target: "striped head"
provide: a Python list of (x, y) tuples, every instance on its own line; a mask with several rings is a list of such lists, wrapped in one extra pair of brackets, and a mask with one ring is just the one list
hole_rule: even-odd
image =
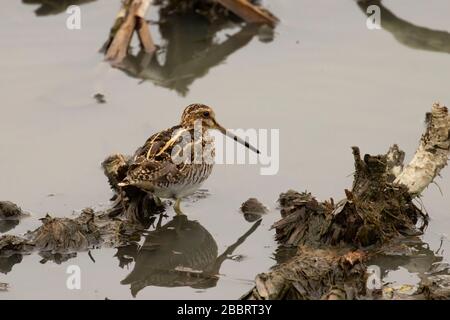
[(186, 107), (182, 115), (180, 125), (186, 129), (193, 129), (197, 121), (201, 121), (202, 129), (203, 130), (215, 129), (220, 131), (223, 134), (231, 138), (235, 141), (242, 144), (246, 147), (255, 152), (259, 154), (259, 150), (252, 146), (248, 143), (224, 128), (217, 122), (215, 117), (215, 113), (212, 108), (206, 105), (197, 103), (195, 104), (191, 104)]
[(202, 126), (205, 130), (212, 129), (217, 129), (217, 123), (215, 119), (215, 114), (211, 107), (203, 104), (191, 104), (187, 106), (183, 112), (181, 119), (181, 125), (185, 128), (193, 128), (196, 121), (201, 121)]

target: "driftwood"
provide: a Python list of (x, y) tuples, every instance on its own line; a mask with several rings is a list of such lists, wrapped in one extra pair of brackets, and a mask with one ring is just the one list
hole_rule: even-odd
[[(355, 166), (354, 180), (352, 190), (345, 190), (346, 198), (336, 203), (332, 200), (319, 203), (311, 194), (292, 191), (282, 194), (279, 199), (282, 219), (273, 225), (280, 248), (290, 248), (293, 255), (275, 267), (270, 272), (261, 274), (256, 277), (256, 286), (248, 293), (243, 296), (244, 299), (348, 299), (365, 297), (368, 293), (366, 286), (366, 261), (374, 259), (397, 242), (405, 240), (422, 233), (428, 218), (412, 201), (427, 187), (446, 164), (449, 151), (450, 121), (447, 108), (434, 103), (431, 113), (427, 114), (427, 128), (421, 139), (419, 147), (411, 162), (402, 171), (404, 154), (397, 146), (391, 147), (387, 154), (376, 156), (365, 155), (362, 159), (358, 147), (353, 147)], [(417, 298), (450, 298), (450, 276), (424, 278), (412, 297)]]
[[(150, 5), (150, 0), (125, 0), (117, 16), (114, 24), (110, 32), (109, 38), (103, 47), (106, 59), (110, 61), (115, 65), (120, 65), (128, 54), (129, 47), (134, 31), (136, 31), (143, 51), (151, 55), (156, 51), (156, 47), (152, 39), (145, 17)], [(187, 13), (188, 9), (192, 9), (196, 13), (207, 12), (209, 16), (215, 14), (211, 12), (217, 11), (217, 4), (223, 6), (226, 10), (218, 11), (226, 14), (228, 9), (248, 23), (257, 24), (265, 24), (274, 27), (278, 21), (276, 17), (271, 14), (267, 11), (245, 0), (216, 0), (200, 1), (196, 0), (182, 1), (171, 0), (156, 2), (164, 8), (161, 12), (166, 12), (166, 16), (172, 15), (175, 12), (180, 12)]]
[[(395, 145), (385, 155), (361, 157), (359, 149), (354, 147), (355, 172), (352, 190), (346, 190), (346, 198), (336, 203), (332, 200), (319, 203), (311, 194), (289, 191), (281, 195), (279, 200), (282, 219), (273, 225), (279, 246), (276, 256), (278, 264), (271, 271), (257, 276), (255, 287), (242, 297), (246, 299), (350, 299), (372, 297), (381, 297), (395, 299), (437, 299), (450, 298), (450, 276), (445, 274), (446, 266), (440, 263), (443, 259), (424, 249), (417, 250), (424, 244), (415, 237), (422, 233), (428, 218), (412, 201), (418, 194), (415, 190), (423, 190), (445, 165), (449, 146), (449, 121), (447, 108), (436, 103), (427, 117), (427, 129), (422, 137), (419, 148), (409, 165), (403, 166), (404, 153)], [(111, 208), (100, 212), (89, 209), (84, 210), (74, 219), (45, 217), (40, 227), (21, 236), (3, 235), (0, 239), (0, 272), (7, 273), (27, 254), (40, 253), (43, 263), (50, 261), (61, 263), (75, 257), (77, 253), (101, 247), (117, 248), (117, 257), (122, 267), (132, 261), (136, 262), (133, 271), (121, 282), (130, 286), (133, 296), (147, 285), (210, 287), (215, 285), (221, 264), (259, 226), (260, 221), (255, 222), (247, 232), (221, 254), (217, 254), (217, 246), (208, 231), (199, 224), (184, 217), (177, 217), (163, 225), (164, 207), (158, 206), (152, 197), (132, 187), (120, 189), (117, 185), (125, 173), (130, 159), (122, 155), (114, 155), (107, 158), (102, 164), (112, 189), (116, 191)], [(420, 284), (412, 289), (412, 294), (386, 286), (382, 292), (368, 292), (366, 285), (366, 266), (375, 263), (381, 259), (389, 261), (393, 267), (400, 265), (417, 273), (417, 267), (423, 269)], [(2, 202), (3, 216), (22, 216), (20, 208), (8, 202)], [(252, 199), (243, 204), (244, 211), (261, 212), (261, 206)], [(143, 246), (137, 245), (142, 237), (146, 239)], [(418, 262), (416, 252), (424, 252)], [(175, 252), (184, 252), (183, 258)]]
[(136, 31), (142, 48), (149, 53), (153, 53), (156, 49), (152, 39), (145, 19), (144, 19), (150, 4), (150, 0), (125, 0), (117, 16), (113, 27), (111, 30), (109, 38), (104, 47), (106, 59), (114, 63), (119, 63), (126, 57), (133, 33)]

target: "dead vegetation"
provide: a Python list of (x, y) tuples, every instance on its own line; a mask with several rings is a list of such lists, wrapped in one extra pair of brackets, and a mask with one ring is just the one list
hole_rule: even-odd
[[(428, 218), (412, 201), (432, 182), (446, 164), (449, 150), (449, 139), (450, 121), (447, 108), (435, 103), (427, 117), (427, 128), (421, 139), (419, 147), (411, 162), (403, 168), (404, 153), (395, 144), (386, 154), (376, 156), (366, 155), (362, 158), (358, 147), (353, 147), (355, 169), (352, 190), (345, 190), (346, 198), (336, 203), (332, 200), (319, 203), (310, 193), (299, 193), (291, 190), (281, 195), (279, 200), (282, 219), (273, 225), (276, 232), (276, 239), (282, 248), (297, 248), (293, 256), (267, 273), (256, 276), (256, 285), (243, 299), (347, 299), (364, 297), (367, 293), (365, 283), (367, 278), (365, 274), (367, 258), (373, 259), (394, 241), (422, 234)], [(415, 291), (416, 297), (424, 290), (429, 294), (421, 297), (430, 298), (448, 296), (448, 278), (432, 278), (424, 278), (420, 287)], [(350, 293), (347, 288), (353, 289)]]
[[(300, 193), (291, 190), (280, 195), (279, 201), (282, 219), (273, 225), (279, 247), (276, 257), (279, 264), (270, 271), (256, 276), (256, 286), (242, 297), (246, 299), (353, 299), (366, 297), (367, 263), (387, 256), (391, 262), (407, 265), (417, 254), (413, 249), (422, 242), (412, 242), (408, 240), (422, 233), (428, 218), (412, 201), (419, 194), (410, 190), (424, 189), (446, 164), (446, 155), (449, 149), (449, 121), (447, 108), (435, 103), (431, 113), (427, 115), (428, 125), (413, 160), (407, 165), (403, 165), (404, 153), (395, 145), (384, 155), (362, 157), (358, 148), (353, 148), (355, 165), (354, 182), (351, 190), (346, 190), (346, 198), (336, 203), (332, 200), (320, 202), (307, 192)], [(38, 252), (43, 258), (42, 262), (51, 261), (61, 263), (75, 256), (77, 252), (103, 247), (118, 247), (118, 258), (123, 250), (136, 261), (135, 272), (122, 282), (130, 285), (134, 295), (146, 285), (168, 285), (171, 281), (198, 288), (214, 285), (221, 264), (259, 225), (260, 219), (239, 239), (221, 255), (217, 256), (217, 246), (214, 241), (192, 243), (196, 239), (203, 241), (211, 238), (209, 233), (201, 226), (184, 218), (176, 218), (165, 226), (161, 225), (164, 208), (157, 205), (151, 196), (131, 187), (124, 190), (117, 187), (117, 182), (127, 169), (129, 159), (121, 155), (114, 155), (104, 161), (103, 166), (112, 188), (116, 191), (111, 208), (105, 211), (95, 212), (91, 209), (85, 209), (75, 218), (55, 218), (48, 216), (42, 219), (42, 225), (22, 237), (7, 235), (0, 237), (0, 270), (5, 273), (9, 272), (14, 264), (20, 263), (23, 255)], [(408, 296), (391, 288), (385, 288), (390, 298), (433, 299), (449, 298), (449, 278), (444, 266), (437, 272), (423, 274), (420, 285)], [(157, 266), (167, 258), (169, 262), (177, 261), (172, 255), (175, 250), (189, 250), (189, 260), (182, 263), (187, 268)], [(265, 212), (265, 207), (255, 199), (250, 199), (242, 205), (243, 212), (260, 215)], [(21, 216), (21, 210), (13, 204), (4, 201), (2, 216)], [(431, 269), (439, 259), (433, 254), (427, 254), (428, 258), (425, 266)], [(147, 235), (143, 248), (136, 245), (151, 225), (155, 229)], [(194, 246), (197, 253), (191, 253)], [(404, 257), (401, 261), (397, 260), (399, 256)], [(147, 268), (150, 263), (154, 268)]]
[(21, 210), (22, 209), (15, 204), (9, 201), (0, 201), (0, 233), (4, 233), (16, 227), (19, 223), (21, 219), (26, 217), (29, 215)]
[[(447, 107), (435, 104), (427, 118), (427, 127), (413, 160), (407, 165), (403, 165), (404, 153), (394, 144), (385, 155), (362, 157), (358, 148), (353, 147), (355, 169), (352, 190), (345, 190), (346, 198), (336, 203), (332, 200), (320, 202), (309, 193), (292, 191), (281, 194), (279, 201), (282, 219), (273, 225), (279, 246), (276, 256), (278, 263), (271, 271), (257, 275), (255, 287), (242, 297), (246, 299), (354, 299), (366, 298), (367, 264), (386, 256), (393, 264), (417, 267), (418, 262), (410, 263), (418, 254), (415, 248), (423, 242), (410, 240), (423, 233), (428, 218), (412, 201), (436, 177), (448, 160), (450, 124)], [(258, 227), (260, 220), (222, 254), (217, 256), (217, 246), (203, 226), (184, 218), (176, 218), (165, 226), (161, 225), (164, 208), (156, 204), (152, 196), (131, 187), (120, 189), (117, 185), (129, 165), (129, 157), (114, 154), (102, 163), (112, 189), (116, 192), (111, 208), (101, 212), (85, 209), (75, 218), (55, 218), (48, 216), (42, 219), (42, 225), (22, 237), (7, 235), (0, 237), (0, 271), (8, 273), (14, 264), (21, 262), (23, 255), (38, 252), (45, 261), (63, 262), (75, 256), (77, 252), (103, 247), (119, 248), (117, 253), (128, 252), (122, 258), (134, 257), (136, 270), (122, 283), (129, 284), (134, 295), (145, 286), (172, 283), (204, 288), (214, 285), (220, 265)], [(444, 266), (439, 270), (422, 274), (421, 283), (409, 294), (387, 287), (381, 297), (393, 299), (438, 299), (449, 298), (450, 279)], [(174, 250), (187, 251), (189, 258), (182, 269), (155, 264), (175, 261), (180, 257), (172, 257)], [(266, 209), (255, 199), (250, 199), (241, 206), (244, 212), (261, 215)], [(21, 216), (20, 208), (8, 202), (2, 204), (2, 216)], [(424, 266), (431, 270), (440, 259), (433, 254), (427, 253)], [(201, 241), (194, 246), (183, 247), (189, 238)], [(135, 244), (147, 233), (145, 245), (141, 248)], [(155, 229), (149, 233), (150, 225)]]

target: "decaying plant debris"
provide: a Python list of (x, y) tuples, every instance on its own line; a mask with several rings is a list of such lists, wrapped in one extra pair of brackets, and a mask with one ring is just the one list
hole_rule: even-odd
[(0, 220), (16, 220), (20, 219), (25, 216), (27, 216), (28, 215), (24, 213), (20, 207), (13, 203), (9, 201), (0, 201)]
[[(446, 164), (450, 146), (449, 141), (450, 121), (447, 108), (436, 103), (427, 117), (427, 128), (421, 139), (419, 147), (411, 162), (403, 168), (404, 153), (396, 146), (391, 147), (387, 154), (376, 156), (365, 155), (362, 159), (358, 147), (353, 147), (355, 165), (354, 180), (352, 190), (345, 190), (346, 198), (336, 203), (332, 200), (319, 203), (310, 193), (299, 193), (291, 190), (281, 195), (279, 200), (282, 219), (272, 226), (276, 231), (276, 239), (281, 247), (299, 248), (294, 256), (267, 273), (256, 276), (256, 285), (243, 299), (326, 299), (362, 297), (366, 295), (365, 276), (365, 261), (379, 254), (395, 240), (406, 239), (411, 236), (421, 234), (428, 218), (412, 201), (432, 182)], [(425, 278), (415, 293), (416, 297), (433, 298), (450, 298), (449, 277)]]
[[(393, 299), (439, 299), (450, 298), (450, 276), (444, 272), (446, 268), (434, 254), (427, 253), (420, 263), (410, 263), (417, 253), (416, 247), (423, 243), (415, 238), (422, 233), (428, 218), (412, 201), (436, 177), (448, 161), (450, 123), (447, 108), (435, 103), (427, 117), (427, 127), (413, 160), (407, 166), (403, 165), (404, 153), (394, 144), (385, 155), (362, 157), (358, 148), (353, 146), (355, 169), (352, 189), (345, 192), (346, 198), (336, 203), (332, 200), (320, 202), (309, 193), (292, 191), (281, 194), (279, 201), (282, 219), (273, 225), (279, 246), (276, 256), (278, 263), (270, 272), (257, 275), (255, 287), (242, 297), (246, 299), (344, 299), (367, 298), (366, 281), (366, 268), (370, 262), (385, 258), (393, 264), (416, 267), (421, 264), (433, 271), (422, 275), (420, 284), (405, 294), (405, 288), (398, 289), (387, 286), (374, 297)], [(45, 261), (63, 262), (73, 257), (78, 252), (103, 247), (117, 247), (119, 260), (125, 265), (131, 256), (136, 261), (135, 269), (122, 283), (130, 284), (133, 295), (147, 285), (167, 285), (173, 280), (179, 285), (203, 288), (215, 285), (220, 264), (260, 225), (261, 220), (254, 223), (250, 229), (221, 255), (217, 255), (217, 246), (203, 226), (179, 216), (164, 226), (160, 226), (164, 208), (156, 204), (152, 196), (133, 188), (119, 188), (117, 184), (125, 173), (129, 164), (129, 158), (122, 155), (112, 155), (101, 164), (115, 194), (111, 208), (100, 212), (85, 208), (76, 218), (54, 218), (49, 215), (42, 219), (42, 225), (22, 237), (9, 235), (0, 236), (0, 271), (6, 273), (27, 254), (38, 252)], [(189, 251), (190, 258), (183, 268), (166, 268), (158, 263), (178, 261), (172, 256), (175, 249)], [(264, 207), (255, 199), (250, 199), (243, 204), (243, 212), (264, 212)], [(20, 208), (10, 203), (2, 203), (3, 215), (21, 215)], [(196, 246), (208, 248), (195, 252), (183, 245), (192, 237), (200, 241)], [(145, 244), (141, 247), (136, 244), (146, 234)], [(187, 236), (174, 240), (174, 234)], [(146, 231), (151, 225), (156, 226), (153, 231)]]
[(22, 211), (22, 209), (15, 204), (9, 201), (0, 201), (0, 233), (4, 233), (12, 229), (19, 224), (21, 219), (28, 216), (28, 214)]
[(257, 221), (258, 220), (262, 218), (262, 216), (268, 212), (268, 210), (260, 201), (255, 198), (249, 198), (248, 200), (243, 203), (242, 204), (240, 209), (243, 214), (245, 219), (249, 222)]
[[(102, 49), (105, 53), (106, 59), (112, 62), (113, 65), (120, 65), (127, 55), (132, 37), (134, 32), (136, 32), (142, 49), (149, 54), (153, 54), (156, 50), (145, 16), (149, 9), (151, 0), (124, 0), (121, 8), (110, 31), (109, 37)], [(206, 0), (202, 1), (196, 0), (159, 0), (154, 3), (160, 7), (160, 13), (162, 17), (166, 17), (176, 14), (184, 14), (191, 12), (207, 17), (211, 22), (220, 19), (228, 19), (237, 16), (248, 23), (255, 24), (263, 24), (274, 27), (278, 21), (276, 17), (266, 10), (255, 4), (246, 0)]]
[[(14, 265), (21, 262), (23, 255), (38, 253), (42, 258), (41, 263), (52, 261), (59, 264), (75, 257), (78, 252), (83, 252), (103, 247), (118, 248), (117, 256), (122, 266), (128, 264), (130, 258), (136, 262), (133, 270), (121, 284), (129, 284), (133, 297), (145, 286), (154, 285), (189, 286), (197, 288), (205, 288), (213, 286), (217, 283), (219, 270), (223, 262), (231, 256), (235, 249), (243, 243), (261, 224), (260, 220), (256, 222), (219, 256), (217, 245), (211, 234), (196, 221), (190, 221), (187, 216), (177, 216), (167, 223), (161, 224), (166, 217), (164, 204), (157, 204), (152, 196), (133, 187), (119, 188), (117, 184), (126, 172), (129, 161), (128, 157), (119, 154), (108, 157), (102, 164), (106, 176), (115, 193), (111, 207), (107, 210), (95, 212), (89, 208), (84, 209), (76, 218), (55, 218), (48, 215), (41, 219), (42, 225), (36, 229), (28, 232), (23, 236), (5, 235), (0, 238), (0, 272), (9, 273)], [(14, 204), (5, 201), (7, 208), (19, 215), (21, 214), (20, 208)], [(142, 246), (137, 244), (144, 236), (145, 240)]]

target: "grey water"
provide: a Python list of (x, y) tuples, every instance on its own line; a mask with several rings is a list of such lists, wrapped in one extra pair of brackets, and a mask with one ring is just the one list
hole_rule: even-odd
[[(156, 60), (147, 61), (135, 51), (122, 68), (112, 68), (98, 51), (106, 39), (121, 1), (59, 1), (66, 5), (61, 8), (53, 1), (2, 1), (0, 13), (0, 98), (0, 200), (11, 200), (33, 214), (7, 233), (19, 235), (40, 225), (39, 219), (49, 213), (54, 216), (69, 217), (86, 207), (105, 208), (112, 194), (99, 163), (111, 153), (131, 153), (153, 133), (177, 124), (184, 106), (198, 101), (213, 106), (218, 120), (229, 128), (279, 129), (279, 172), (274, 175), (260, 175), (260, 165), (217, 165), (205, 185), (207, 196), (184, 204), (190, 225), (186, 243), (173, 244), (168, 250), (176, 251), (178, 246), (206, 246), (211, 254), (210, 261), (218, 258), (244, 234), (251, 232), (220, 264), (218, 281), (201, 285), (168, 281), (149, 281), (144, 274), (165, 257), (125, 254), (118, 260), (116, 248), (91, 250), (92, 260), (85, 251), (58, 265), (34, 253), (1, 269), (0, 282), (9, 283), (9, 290), (0, 294), (0, 299), (80, 299), (236, 299), (251, 288), (256, 274), (266, 271), (276, 263), (273, 257), (276, 246), (270, 225), (279, 218), (276, 201), (280, 193), (290, 189), (311, 191), (318, 199), (343, 198), (345, 188), (351, 188), (353, 165), (350, 146), (358, 145), (363, 153), (384, 153), (393, 142), (399, 145), (411, 159), (424, 128), (424, 116), (435, 100), (450, 105), (450, 42), (442, 31), (450, 32), (450, 3), (445, 0), (384, 0), (386, 24), (382, 30), (369, 30), (366, 25), (367, 16), (353, 0), (267, 0), (262, 3), (281, 19), (271, 40), (261, 34), (250, 34), (232, 23), (219, 30), (190, 18), (175, 19), (168, 30), (153, 23), (150, 31), (162, 49)], [(447, 167), (436, 181), (420, 199), (432, 219), (422, 239), (445, 262), (450, 263), (450, 175)], [(256, 197), (271, 210), (255, 228), (239, 214), (239, 206), (250, 197)], [(393, 267), (386, 272), (386, 282), (416, 283), (419, 271), (415, 268)], [(71, 3), (81, 4), (81, 30), (67, 30), (65, 7)], [(69, 265), (78, 265), (81, 271), (81, 290), (69, 290), (66, 285)], [(138, 290), (125, 280), (138, 271)], [(158, 20), (158, 9), (152, 6), (148, 19)], [(99, 92), (106, 102), (100, 104), (93, 96)]]

